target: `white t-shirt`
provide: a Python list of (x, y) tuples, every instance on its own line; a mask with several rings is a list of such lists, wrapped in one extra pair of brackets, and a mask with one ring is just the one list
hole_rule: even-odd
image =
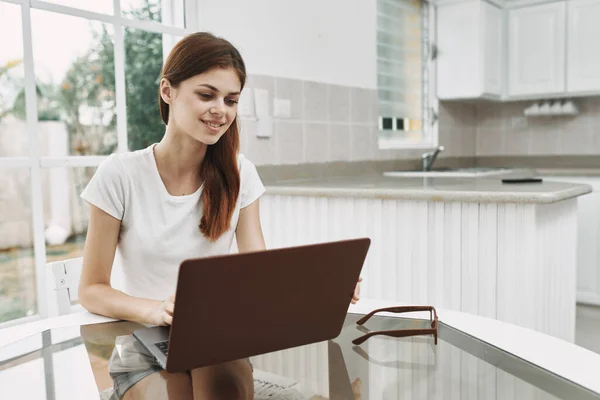
[(228, 254), (231, 250), (240, 210), (257, 200), (265, 190), (254, 165), (241, 154), (237, 155), (241, 179), (240, 191), (229, 229), (217, 241), (212, 242), (203, 236), (199, 229), (202, 212), (201, 187), (193, 194), (182, 196), (172, 196), (167, 191), (157, 169), (153, 148), (154, 144), (145, 149), (126, 153), (113, 154), (99, 166), (93, 177), (81, 195), (83, 199), (122, 221), (111, 280), (112, 286), (132, 296), (162, 300), (175, 293), (179, 265), (185, 259)]

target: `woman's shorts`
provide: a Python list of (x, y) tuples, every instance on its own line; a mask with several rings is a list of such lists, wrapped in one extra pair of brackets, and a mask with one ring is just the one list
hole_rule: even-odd
[(114, 373), (109, 373), (113, 381), (113, 392), (109, 400), (120, 400), (124, 396), (125, 392), (138, 382), (144, 378), (154, 373), (162, 370), (161, 366), (154, 366), (147, 369), (139, 371), (126, 372)]
[[(109, 360), (109, 373), (113, 381), (113, 392), (109, 400), (121, 400), (127, 390), (146, 377), (154, 373), (164, 370), (156, 361), (154, 357), (131, 335), (117, 337), (114, 350)], [(254, 373), (253, 365), (248, 358), (249, 363)]]

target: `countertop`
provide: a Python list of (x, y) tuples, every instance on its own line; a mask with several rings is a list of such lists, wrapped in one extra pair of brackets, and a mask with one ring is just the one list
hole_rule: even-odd
[(537, 171), (538, 175), (551, 176), (555, 176), (590, 177), (600, 177), (600, 168), (536, 168), (535, 171)]
[(585, 184), (558, 182), (553, 182), (547, 179), (540, 183), (512, 184), (505, 184), (500, 180), (505, 176), (515, 177), (540, 175), (533, 170), (520, 170), (504, 175), (497, 175), (475, 178), (449, 178), (387, 177), (380, 173), (371, 173), (349, 177), (327, 177), (315, 179), (273, 181), (265, 183), (268, 195), (285, 195), (327, 197), (342, 197), (442, 201), (451, 201), (489, 203), (519, 203), (540, 204), (551, 203), (583, 195), (592, 192), (592, 186)]

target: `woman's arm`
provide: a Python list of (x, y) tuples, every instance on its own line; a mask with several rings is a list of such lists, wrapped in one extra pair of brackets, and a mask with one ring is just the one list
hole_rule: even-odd
[(259, 201), (258, 199), (246, 207), (241, 209), (236, 230), (236, 238), (239, 252), (241, 253), (265, 250), (266, 248), (260, 221), (259, 206)]
[(90, 205), (91, 209), (87, 235), (84, 250), (82, 272), (79, 287), (79, 298), (83, 307), (94, 313), (114, 318), (158, 325), (170, 324), (174, 299), (169, 299), (163, 302), (154, 300), (132, 297), (111, 287), (110, 278), (121, 225), (121, 221), (113, 217), (96, 206)]

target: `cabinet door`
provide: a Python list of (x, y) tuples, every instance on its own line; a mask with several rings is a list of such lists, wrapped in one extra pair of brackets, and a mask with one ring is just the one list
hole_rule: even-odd
[(437, 44), (439, 51), (437, 63), (437, 94), (439, 99), (457, 99), (487, 97), (500, 98), (503, 93), (503, 76), (504, 66), (503, 48), (504, 26), (503, 21), (504, 15), (501, 9), (484, 1), (464, 1), (466, 2), (444, 4), (437, 7)]
[(587, 195), (581, 196), (578, 200), (578, 241), (577, 297), (578, 301), (586, 303), (596, 304), (600, 305), (600, 249), (598, 245), (600, 238), (600, 192), (594, 192)]
[(587, 184), (593, 186), (593, 192), (582, 196), (578, 197), (578, 206), (577, 217), (578, 221), (577, 240), (577, 301), (583, 303), (600, 305), (600, 246), (597, 245), (600, 243), (600, 177), (582, 177), (574, 176), (560, 177), (546, 176), (543, 180)]
[(561, 93), (565, 91), (565, 40), (566, 2), (559, 2), (515, 9), (509, 11), (509, 75), (508, 96), (523, 96)]
[(439, 50), (436, 68), (437, 72), (437, 96), (441, 99), (473, 98), (481, 96), (482, 90), (481, 66), (480, 27), (479, 2), (461, 2), (463, 3), (446, 4), (438, 6), (437, 11), (436, 42)]
[(568, 4), (568, 28), (567, 88), (568, 92), (577, 92), (600, 91), (600, 0), (570, 0)]
[(504, 35), (503, 22), (504, 21), (503, 10), (490, 4), (482, 2), (482, 11), (483, 15), (481, 28), (484, 33), (483, 50), (483, 73), (484, 93), (491, 94), (500, 97), (503, 91), (502, 78), (505, 63), (503, 39)]

